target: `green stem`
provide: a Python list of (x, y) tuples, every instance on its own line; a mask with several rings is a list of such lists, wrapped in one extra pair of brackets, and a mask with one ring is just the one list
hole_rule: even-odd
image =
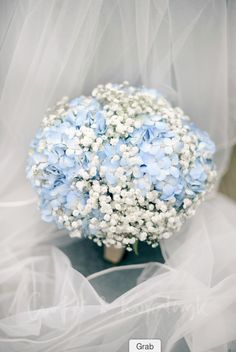
[(138, 248), (138, 241), (137, 241), (133, 244), (132, 248), (133, 246), (134, 253), (138, 256), (139, 255)]

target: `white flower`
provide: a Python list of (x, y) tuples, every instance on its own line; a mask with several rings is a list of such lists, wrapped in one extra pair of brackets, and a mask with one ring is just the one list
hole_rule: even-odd
[(147, 233), (145, 232), (141, 232), (139, 236), (139, 240), (141, 241), (145, 241), (147, 238)]
[(89, 172), (90, 176), (92, 176), (92, 177), (96, 175), (97, 171), (96, 167), (92, 167)]
[(75, 237), (81, 238), (82, 234), (81, 231), (77, 230), (70, 232), (70, 237), (74, 238)]
[(161, 238), (167, 238), (180, 229), (187, 217), (192, 216), (206, 194), (213, 186), (216, 174), (212, 160), (214, 147), (208, 137), (188, 124), (188, 119), (179, 108), (172, 108), (170, 104), (156, 93), (140, 88), (130, 87), (126, 82), (120, 85), (99, 85), (92, 93), (93, 97), (80, 97), (70, 102), (66, 99), (62, 99), (53, 110), (48, 112), (43, 120), (41, 137), (37, 137), (30, 154), (29, 176), (40, 197), (43, 204), (48, 204), (49, 209), (41, 208), (47, 221), (55, 221), (70, 231), (72, 237), (81, 237), (84, 220), (93, 234), (88, 233), (88, 237), (94, 240), (99, 246), (103, 244), (119, 248), (126, 247), (128, 251), (132, 251), (132, 245), (138, 240), (148, 242), (154, 249)]
[(168, 239), (171, 235), (171, 233), (170, 232), (167, 232), (163, 233), (162, 237), (165, 239)]

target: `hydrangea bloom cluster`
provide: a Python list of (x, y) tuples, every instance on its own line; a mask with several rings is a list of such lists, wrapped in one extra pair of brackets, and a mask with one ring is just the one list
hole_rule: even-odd
[(125, 247), (129, 251), (137, 241), (145, 241), (154, 247), (158, 245), (159, 240), (168, 238), (175, 232), (179, 231), (186, 218), (192, 215), (208, 190), (212, 187), (216, 174), (212, 158), (216, 147), (207, 134), (191, 123), (180, 108), (173, 108), (168, 101), (155, 90), (132, 87), (125, 81), (122, 85), (109, 84), (98, 86), (89, 97), (81, 96), (70, 101), (65, 97), (44, 117), (41, 128), (32, 142), (27, 170), (28, 177), (39, 194), (42, 216), (45, 221), (54, 222), (61, 228), (66, 228), (72, 237), (87, 236), (99, 245), (114, 246), (118, 248)]

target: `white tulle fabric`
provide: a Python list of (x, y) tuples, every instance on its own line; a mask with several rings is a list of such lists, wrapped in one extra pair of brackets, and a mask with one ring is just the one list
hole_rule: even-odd
[[(114, 352), (128, 351), (128, 338), (162, 338), (163, 351), (185, 352), (215, 351), (236, 351), (236, 204), (216, 193), (202, 205), (194, 218), (188, 222), (182, 232), (161, 244), (166, 264), (154, 263), (109, 270), (86, 278), (72, 268), (69, 260), (56, 246), (57, 240), (66, 238), (64, 232), (57, 231), (53, 225), (44, 224), (37, 209), (35, 195), (25, 178), (25, 167), (28, 145), (47, 107), (52, 105), (64, 95), (73, 96), (90, 92), (93, 87), (100, 83), (128, 80), (133, 84), (143, 84), (160, 89), (174, 102), (183, 107), (203, 129), (207, 130), (217, 144), (217, 162), (220, 178), (226, 170), (231, 147), (236, 141), (235, 122), (236, 92), (236, 45), (235, 36), (236, 2), (219, 0), (152, 0), (93, 0), (0, 0), (0, 7), (0, 169), (0, 217), (1, 221), (0, 278), (0, 351), (14, 351), (35, 352), (39, 351)], [(134, 281), (133, 287), (125, 292), (119, 292), (119, 280)], [(117, 284), (117, 297), (111, 300), (108, 287)]]

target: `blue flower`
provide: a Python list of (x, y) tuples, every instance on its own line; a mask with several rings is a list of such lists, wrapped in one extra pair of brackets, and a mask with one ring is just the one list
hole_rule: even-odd
[(75, 123), (76, 127), (81, 127), (83, 124), (84, 126), (87, 119), (87, 111), (85, 110), (79, 110), (77, 114), (75, 119)]
[(106, 181), (109, 183), (107, 184), (116, 185), (118, 180), (117, 177), (114, 176), (114, 172), (115, 170), (114, 168), (112, 173), (112, 169), (109, 169), (111, 170), (105, 172), (105, 175)]
[(96, 133), (97, 135), (101, 135), (105, 133), (106, 131), (106, 122), (104, 117), (102, 113), (101, 112), (97, 112), (95, 116), (96, 126)]
[(65, 180), (65, 175), (62, 176), (57, 178), (54, 182), (53, 186), (54, 188), (60, 186), (64, 184)]
[(147, 89), (146, 87), (142, 87), (142, 92), (147, 94), (153, 97), (154, 98), (158, 99), (164, 96), (157, 90), (155, 89)]
[(35, 152), (31, 157), (31, 163), (34, 164), (43, 163), (47, 162), (47, 158), (46, 155), (43, 154), (38, 152)]
[(155, 187), (161, 194), (161, 199), (166, 201), (174, 197), (177, 199), (183, 191), (184, 189), (185, 184), (182, 178), (177, 178), (170, 175), (169, 175), (161, 182), (157, 182), (155, 186)]
[(64, 151), (61, 147), (57, 147), (55, 146), (54, 148), (50, 150), (48, 148), (45, 152), (45, 153), (48, 157), (47, 161), (48, 161), (49, 164), (58, 164), (60, 157), (62, 157), (64, 155)]
[(78, 197), (80, 201), (79, 193), (72, 191), (68, 192), (68, 193), (66, 197), (66, 202), (65, 206), (70, 209), (75, 209), (78, 203), (79, 203), (78, 199)]
[(77, 97), (73, 99), (69, 102), (69, 106), (71, 107), (75, 107), (79, 106), (82, 101), (83, 101), (83, 97)]
[(87, 152), (89, 151), (85, 152), (84, 153), (81, 158), (80, 158), (78, 162), (79, 162), (79, 163), (82, 167), (82, 168), (86, 170), (86, 171), (89, 170), (90, 166), (90, 164), (92, 156), (91, 152)]
[(57, 131), (51, 130), (53, 131), (49, 131), (45, 133), (45, 136), (47, 140), (47, 143), (55, 145), (58, 144), (60, 144), (62, 140), (62, 136), (60, 132), (58, 131)]
[(59, 165), (61, 169), (65, 169), (72, 168), (74, 165), (75, 161), (71, 158), (67, 156), (63, 155), (65, 156), (62, 156), (59, 160)]
[(44, 173), (47, 175), (53, 175), (58, 176), (62, 175), (62, 171), (57, 167), (53, 165), (49, 165), (44, 168)]
[[(39, 194), (42, 217), (46, 222), (56, 222), (59, 228), (66, 227), (70, 232), (74, 224), (70, 225), (74, 218), (83, 220), (81, 229), (84, 235), (97, 235), (97, 229), (89, 223), (93, 217), (102, 222), (104, 218), (96, 192), (103, 194), (109, 212), (114, 210), (113, 204), (115, 200), (112, 193), (114, 188), (123, 190), (134, 189), (130, 192), (131, 204), (136, 200), (145, 213), (148, 208), (152, 209), (154, 205), (153, 196), (157, 197), (169, 208), (173, 207), (176, 212), (185, 212), (184, 202), (186, 198), (193, 199), (205, 191), (209, 184), (209, 172), (214, 169), (213, 156), (216, 147), (207, 134), (185, 119), (179, 118), (178, 125), (173, 123), (173, 119), (154, 107), (151, 111), (157, 111), (152, 114), (148, 114), (146, 109), (136, 114), (135, 118), (141, 121), (141, 127), (135, 123), (136, 128), (127, 128), (128, 133), (117, 136), (116, 132), (112, 133), (113, 126), (109, 124), (109, 105), (117, 102), (107, 102), (106, 97), (100, 101), (93, 97), (81, 97), (70, 100), (64, 107), (64, 113), (60, 116), (56, 116), (54, 120), (48, 119), (45, 126), (39, 129), (31, 144), (31, 154), (29, 158), (27, 169), (27, 175)], [(154, 89), (137, 88), (117, 85), (112, 85), (127, 94), (146, 93), (154, 99), (148, 99), (147, 108), (155, 100), (161, 98), (160, 93)], [(187, 136), (191, 137), (192, 143), (185, 149), (187, 139), (183, 138), (185, 131)], [(102, 105), (104, 100), (108, 110)], [(139, 195), (138, 188), (145, 201)], [(112, 105), (111, 114), (115, 113)], [(189, 158), (188, 149), (192, 154)], [(129, 108), (123, 114), (129, 113)], [(167, 102), (165, 108), (169, 107)], [(89, 142), (94, 140), (95, 144)]]
[(193, 197), (195, 194), (196, 193), (201, 193), (204, 189), (205, 187), (205, 183), (207, 179), (207, 175), (201, 162), (200, 159), (197, 159), (194, 165), (190, 170), (186, 177), (187, 184), (189, 188), (189, 192), (188, 190), (189, 195)]
[(203, 151), (205, 151), (209, 153), (209, 155), (213, 155), (214, 154), (216, 149), (215, 146), (214, 142), (211, 140), (207, 132), (203, 131), (197, 127), (194, 123), (185, 122), (185, 124), (189, 130), (195, 134), (198, 138), (199, 139), (198, 148), (199, 154), (201, 155)]

